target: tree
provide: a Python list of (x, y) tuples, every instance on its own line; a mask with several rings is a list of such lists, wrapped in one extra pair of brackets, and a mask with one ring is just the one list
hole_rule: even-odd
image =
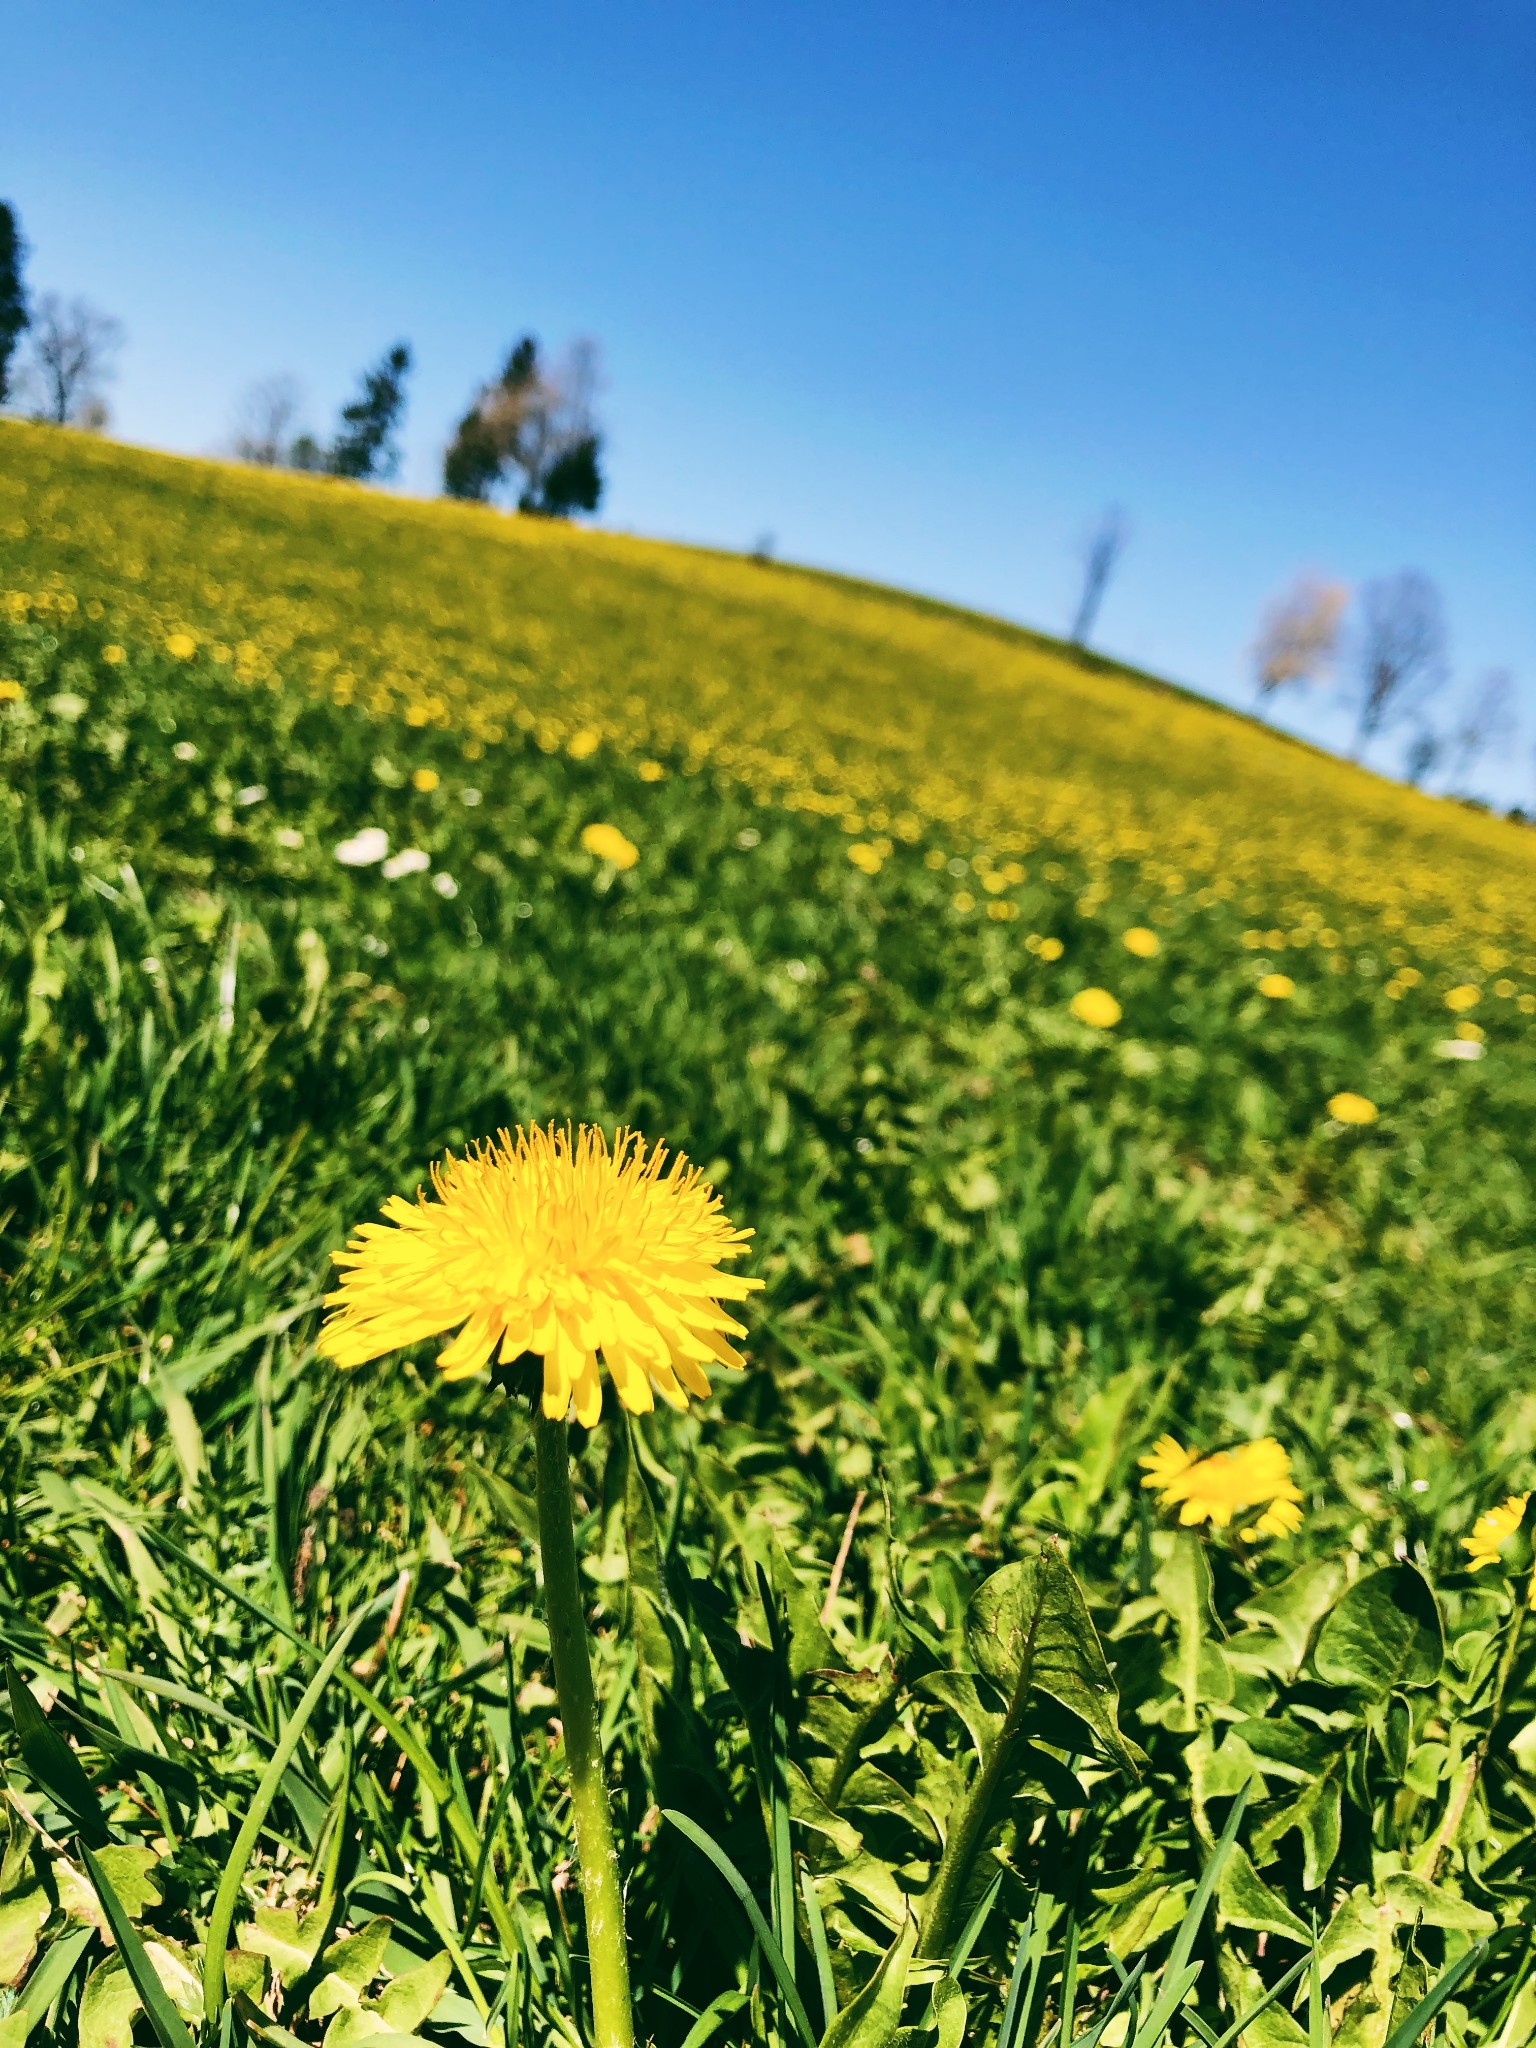
[(251, 387), (237, 406), (234, 451), (238, 460), (258, 466), (277, 467), (290, 463), (293, 449), (289, 434), (300, 405), (300, 391), (296, 380), (287, 374), (264, 379)]
[(26, 252), (14, 209), (8, 203), (0, 202), (0, 407), (6, 403), (10, 395), (10, 363), (18, 342), (29, 321), (22, 273)]
[(1129, 539), (1129, 523), (1119, 508), (1111, 506), (1090, 536), (1085, 550), (1083, 587), (1069, 638), (1073, 646), (1086, 647), (1109, 582)]
[(1452, 736), (1453, 751), (1451, 781), (1462, 786), (1476, 764), (1490, 748), (1506, 749), (1513, 745), (1518, 729), (1513, 677), (1507, 668), (1487, 670), (1466, 700)]
[(1257, 688), (1261, 709), (1281, 689), (1306, 682), (1327, 672), (1335, 656), (1342, 617), (1348, 602), (1347, 587), (1302, 576), (1266, 610), (1254, 648)]
[(375, 367), (364, 373), (360, 396), (342, 409), (340, 429), (325, 465), (333, 475), (357, 480), (392, 477), (398, 467), (399, 453), (394, 437), (405, 407), (405, 380), (412, 364), (409, 346), (402, 342), (390, 349)]
[(1409, 747), (1406, 759), (1406, 773), (1409, 784), (1415, 788), (1420, 788), (1441, 760), (1445, 750), (1445, 743), (1442, 737), (1426, 727), (1416, 733)]
[(498, 379), (483, 387), (461, 421), (444, 457), (444, 489), (451, 496), (487, 502), (501, 486), (518, 481), (518, 510), (557, 518), (596, 510), (602, 494), (601, 438), (592, 414), (598, 374), (596, 348), (589, 342), (577, 342), (551, 371), (542, 368), (537, 340), (530, 334), (515, 344)]
[(106, 409), (99, 385), (112, 374), (110, 357), (122, 342), (121, 324), (80, 298), (66, 303), (59, 294), (46, 292), (38, 301), (31, 319), (31, 379), (43, 391), (41, 417), (59, 424), (77, 424), (97, 431), (106, 424)]
[(1407, 569), (1391, 577), (1369, 581), (1360, 592), (1360, 610), (1358, 715), (1353, 757), (1358, 760), (1376, 736), (1402, 716), (1418, 712), (1444, 681), (1446, 638), (1439, 590), (1426, 574)]

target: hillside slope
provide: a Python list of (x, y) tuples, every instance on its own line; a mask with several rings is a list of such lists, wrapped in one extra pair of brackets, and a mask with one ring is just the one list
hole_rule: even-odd
[(297, 680), (382, 716), (454, 729), (473, 744), (522, 728), (547, 750), (599, 738), (630, 754), (676, 755), (792, 807), (855, 818), (898, 840), (934, 827), (961, 856), (1025, 857), (1044, 839), (1078, 852), (1092, 897), (1117, 861), (1136, 863), (1151, 888), (1182, 896), (1191, 877), (1244, 901), (1260, 926), (1393, 929), (1410, 948), (1493, 968), (1536, 933), (1536, 834), (1390, 784), (1200, 700), (1080, 662), (1024, 631), (807, 573), (664, 544), (155, 454), (12, 422), (0, 423), (0, 531), (13, 607), (51, 589), (104, 609), (105, 630), (155, 646), (183, 633), (244, 681)]

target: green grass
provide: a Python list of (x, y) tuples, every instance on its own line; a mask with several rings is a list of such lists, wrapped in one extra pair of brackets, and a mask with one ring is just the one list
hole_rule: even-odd
[[(792, 2040), (794, 2017), (727, 1882), (660, 1809), (680, 1812), (728, 1855), (788, 1951), (813, 2028), (856, 1995), (923, 1895), (1002, 1696), (967, 1608), (989, 1575), (1060, 1537), (1103, 1639), (1142, 1776), (1121, 1771), (1092, 1723), (1041, 1693), (964, 1907), (987, 1906), (957, 1974), (971, 2043), (1044, 2044), (1070, 1995), (1074, 2036), (1092, 2032), (1139, 1961), (1137, 2039), (1219, 2037), (1322, 1936), (1319, 1996), (1303, 1970), (1246, 2040), (1381, 2048), (1431, 1980), (1472, 1957), (1435, 2024), (1453, 2041), (1518, 2048), (1531, 2037), (1536, 1685), (1524, 1639), (1501, 1670), (1522, 1583), (1463, 1572), (1460, 1540), (1480, 1511), (1531, 1480), (1534, 1049), (1515, 1005), (1487, 1003), (1488, 1057), (1449, 1062), (1438, 990), (1386, 996), (1389, 945), (1286, 953), (1292, 1001), (1258, 996), (1253, 899), (1170, 900), (1155, 960), (1132, 960), (1119, 933), (1149, 916), (1141, 869), (1125, 860), (1094, 876), (1068, 841), (1036, 848), (1010, 924), (956, 916), (951, 840), (929, 831), (872, 877), (853, 869), (839, 823), (771, 806), (678, 752), (655, 783), (610, 746), (581, 761), (513, 733), (469, 761), (452, 726), (416, 728), (131, 642), (121, 665), (100, 658), (113, 622), (75, 614), (0, 629), (0, 667), (26, 694), (0, 710), (0, 1335), (6, 1363), (0, 1640), (96, 1787), (88, 1803), (23, 1715), (7, 1748), (12, 1849), (0, 1874), (0, 1975), (18, 1986), (0, 2046), (122, 2048), (132, 1999), (83, 1873), (89, 1841), (194, 2036), (213, 1899), (265, 1772), (272, 1800), (238, 1899), (230, 2024), (280, 2047), (383, 2031), (528, 2043), (582, 2038), (582, 1936), (539, 1596), (525, 1374), (445, 1388), (425, 1351), (340, 1376), (313, 1353), (329, 1249), (447, 1147), (529, 1120), (629, 1122), (688, 1151), (756, 1235), (750, 1371), (705, 1408), (581, 1438), (577, 1479), (643, 2035), (663, 2044)], [(1270, 1546), (1177, 1534), (1139, 1488), (1136, 1460), (1164, 1429), (1205, 1448), (1276, 1433), (1307, 1496), (1302, 1533)], [(919, 1973), (864, 2037), (951, 2043), (958, 2010)], [(341, 867), (335, 843), (368, 823), (431, 855), (430, 875)], [(270, 1761), (338, 1628), (363, 1617), (282, 1767)], [(629, 832), (642, 859), (619, 876), (579, 850), (594, 818)], [(1099, 982), (1125, 1005), (1113, 1034), (1077, 1025), (1066, 998)], [(1206, 1913), (1194, 1890), (1245, 1785), (1248, 1800)], [(1370, 1094), (1381, 1121), (1347, 1131), (1322, 1106), (1342, 1087)], [(1154, 1998), (1199, 1963), (1187, 2019)], [(1026, 930), (1064, 941), (1056, 963), (1023, 948)], [(850, 1521), (842, 1582), (818, 1620)], [(171, 2048), (158, 2012), (131, 2024)]]

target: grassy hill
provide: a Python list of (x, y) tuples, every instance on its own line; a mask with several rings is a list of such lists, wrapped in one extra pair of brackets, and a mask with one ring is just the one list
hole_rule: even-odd
[[(1475, 1517), (1533, 1480), (1536, 834), (1392, 787), (1226, 713), (988, 620), (781, 567), (145, 453), (0, 423), (0, 1343), (6, 1363), (0, 1640), (94, 1784), (100, 1818), (16, 1702), (0, 1921), (11, 2044), (185, 2047), (134, 2003), (76, 1844), (102, 1834), (174, 2007), (197, 2034), (218, 1885), (260, 1788), (272, 1798), (236, 1908), (231, 2025), (272, 2048), (385, 2033), (481, 2045), (582, 2040), (586, 1955), (540, 1595), (523, 1371), (445, 1384), (426, 1346), (341, 1375), (314, 1351), (328, 1252), (446, 1150), (519, 1122), (632, 1123), (699, 1161), (753, 1241), (748, 1372), (691, 1412), (577, 1431), (581, 1535), (643, 2030), (668, 2045), (806, 2039), (739, 1902), (658, 1810), (682, 1811), (726, 1849), (788, 1950), (814, 2039), (955, 2043), (956, 2010), (919, 1969), (846, 2012), (926, 1896), (1006, 1706), (969, 1602), (988, 1576), (1059, 1540), (1097, 1623), (1139, 1780), (1089, 1701), (1033, 1695), (950, 1955), (971, 2042), (1034, 2048), (1107, 2019), (1126, 1969), (1165, 1983), (1175, 1942), (1203, 1968), (1172, 2039), (1222, 2035), (1324, 1929), (1314, 2039), (1381, 2048), (1429, 1979), (1469, 1958), (1441, 2023), (1449, 2040), (1518, 2048), (1531, 2037), (1536, 1696), (1517, 1531), (1504, 1569), (1466, 1570)], [(1301, 1495), (1299, 1530), (1177, 1525), (1138, 1463), (1165, 1431), (1203, 1453), (1276, 1437)], [(1305, 2042), (1290, 1991), (1244, 2035), (1260, 2048)], [(1236, 1845), (1208, 1908), (1194, 1885), (1245, 1787)], [(323, 1648), (352, 1617), (361, 1631), (326, 1688), (305, 1693)], [(1005, 1992), (1027, 1922), (1038, 1964), (1005, 2029)]]

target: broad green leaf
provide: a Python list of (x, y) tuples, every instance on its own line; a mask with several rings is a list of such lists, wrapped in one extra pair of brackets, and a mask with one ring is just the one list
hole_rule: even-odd
[(1284, 1646), (1292, 1675), (1299, 1671), (1318, 1623), (1336, 1600), (1343, 1577), (1343, 1567), (1337, 1560), (1326, 1558), (1306, 1562), (1273, 1587), (1254, 1591), (1236, 1610), (1237, 1618), (1248, 1624), (1269, 1627)]
[(972, 1599), (966, 1625), (968, 1643), (977, 1664), (1007, 1698), (1012, 1699), (1028, 1659), (1029, 1685), (1059, 1702), (1084, 1722), (1107, 1754), (1125, 1770), (1136, 1776), (1146, 1760), (1142, 1752), (1125, 1738), (1118, 1727), (1116, 1690), (1082, 1592), (1055, 1543), (1047, 1543), (1033, 1559), (1007, 1565), (986, 1580)]
[(119, 1956), (113, 1953), (90, 1973), (81, 1994), (78, 2022), (79, 2048), (131, 2048), (133, 2018), (142, 2005), (138, 1993)]
[(130, 1918), (138, 1921), (147, 1910), (162, 1904), (162, 1896), (149, 1873), (159, 1864), (160, 1858), (156, 1851), (143, 1844), (108, 1844), (97, 1852), (97, 1860)]
[(887, 2048), (899, 2025), (909, 1971), (917, 1939), (917, 1922), (909, 1915), (868, 1983), (862, 1988), (823, 2037), (821, 2048)]
[(1402, 1560), (1365, 1575), (1351, 1586), (1323, 1620), (1313, 1651), (1313, 1668), (1325, 1682), (1358, 1688), (1379, 1699), (1398, 1687), (1423, 1687), (1435, 1683), (1444, 1662), (1444, 1628), (1434, 1592), (1418, 1567)]
[[(789, 1762), (786, 1773), (791, 1820), (822, 1834), (833, 1843), (839, 1855), (847, 1859), (859, 1854), (863, 1846), (862, 1838), (856, 1826), (830, 1808), (821, 1797), (799, 1765)], [(922, 1820), (925, 1828), (929, 1825), (925, 1814)]]
[(452, 1959), (446, 1949), (416, 1968), (392, 1979), (374, 2003), (374, 2008), (393, 2031), (414, 2035), (430, 2017), (445, 1989), (452, 1970)]
[(267, 1959), (282, 1977), (290, 1982), (306, 1973), (314, 1963), (317, 1942), (324, 1930), (320, 1915), (301, 1916), (296, 1909), (260, 1905), (255, 1908), (253, 1921), (241, 1925), (235, 1932), (239, 1951)]
[(91, 1928), (71, 1928), (50, 1941), (40, 1961), (19, 1993), (11, 2010), (0, 2021), (0, 2048), (26, 2048), (27, 2039), (52, 2005), (94, 1937)]
[(1002, 1729), (1004, 1716), (982, 1702), (974, 1677), (970, 1673), (955, 1671), (937, 1671), (923, 1675), (912, 1689), (920, 1696), (930, 1698), (950, 1707), (958, 1716), (966, 1728), (979, 1759), (985, 1762)]
[(1259, 1877), (1246, 1851), (1237, 1843), (1232, 1844), (1223, 1868), (1215, 1897), (1221, 1922), (1308, 1945), (1311, 1941), (1311, 1931), (1289, 1908), (1282, 1897)]
[(932, 1996), (933, 2016), (936, 2029), (935, 2048), (961, 2048), (968, 2016), (967, 2000), (959, 1984), (946, 1975), (935, 1984)]
[(40, 1886), (28, 1891), (14, 1894), (0, 1903), (0, 1984), (14, 1986), (20, 1983), (30, 1966), (36, 1952), (38, 1935), (52, 1908), (50, 1900)]
[(389, 1917), (377, 1916), (350, 1935), (326, 1948), (322, 1957), (323, 1975), (308, 2003), (312, 2018), (322, 2018), (342, 2007), (359, 2005), (362, 1993), (380, 1971), (393, 1924)]
[[(1239, 2015), (1253, 2010), (1266, 1997), (1266, 1986), (1258, 1971), (1223, 1941), (1218, 1951), (1221, 1982), (1229, 2010)], [(1281, 2003), (1272, 2003), (1248, 2023), (1241, 2036), (1236, 2048), (1309, 2048), (1308, 2035)]]

